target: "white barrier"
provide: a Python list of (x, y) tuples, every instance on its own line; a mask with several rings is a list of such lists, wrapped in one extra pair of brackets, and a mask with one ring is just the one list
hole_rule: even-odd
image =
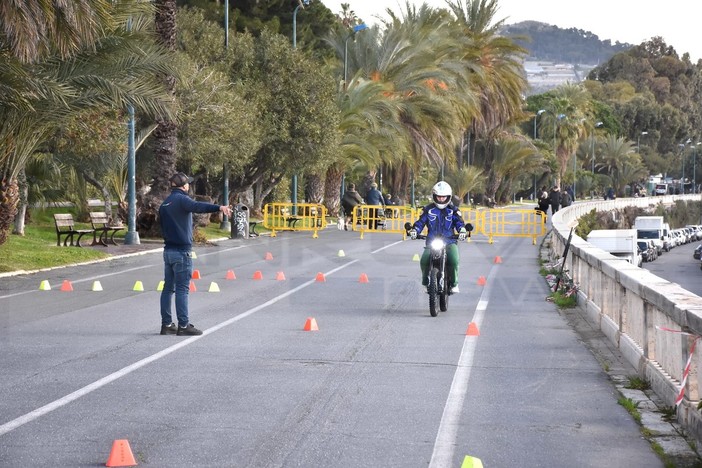
[[(685, 368), (695, 337), (702, 336), (702, 298), (641, 268), (636, 267), (593, 246), (574, 233), (565, 265), (569, 275), (579, 287), (578, 301), (584, 308), (591, 321), (597, 324), (602, 331), (646, 380), (667, 405), (673, 407), (681, 389)], [(701, 201), (702, 195), (681, 195), (673, 196), (629, 198), (606, 201), (581, 202), (559, 211), (552, 218), (553, 232), (550, 249), (553, 258), (562, 256), (571, 228), (577, 224), (577, 219), (593, 210), (607, 211), (628, 206), (648, 207), (661, 203), (668, 205), (677, 200)], [(693, 352), (685, 387), (685, 396), (677, 411), (678, 421), (696, 438), (698, 445), (702, 444), (702, 416), (697, 407), (700, 397), (699, 390), (701, 375), (702, 354), (699, 346)], [(690, 335), (668, 332), (660, 328), (687, 331)]]

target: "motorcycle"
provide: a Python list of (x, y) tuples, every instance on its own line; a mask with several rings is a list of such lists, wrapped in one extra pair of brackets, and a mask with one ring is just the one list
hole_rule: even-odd
[[(438, 301), (438, 309), (442, 312), (448, 311), (449, 296), (451, 295), (450, 286), (453, 282), (452, 272), (446, 270), (446, 251), (447, 241), (445, 237), (441, 236), (435, 236), (426, 248), (430, 248), (430, 267), (428, 275), (429, 278), (427, 290), (429, 297), (429, 310), (432, 317), (438, 316), (437, 305)], [(404, 227), (407, 233), (412, 229), (412, 223), (405, 223)], [(473, 227), (470, 223), (466, 223), (466, 228), (469, 237)], [(417, 234), (416, 239), (427, 239), (425, 235)], [(453, 235), (449, 239), (458, 239), (459, 235)]]

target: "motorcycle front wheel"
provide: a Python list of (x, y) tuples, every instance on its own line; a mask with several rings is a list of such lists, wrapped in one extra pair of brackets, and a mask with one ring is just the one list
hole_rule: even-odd
[(443, 291), (439, 294), (439, 301), (440, 311), (442, 312), (446, 312), (448, 308), (449, 296), (449, 295), (447, 291), (448, 288), (445, 286)]
[(437, 296), (439, 296), (438, 291), (437, 270), (433, 267), (429, 275), (429, 283), (428, 287), (429, 301), (429, 309), (431, 317), (435, 317), (438, 315), (437, 306)]

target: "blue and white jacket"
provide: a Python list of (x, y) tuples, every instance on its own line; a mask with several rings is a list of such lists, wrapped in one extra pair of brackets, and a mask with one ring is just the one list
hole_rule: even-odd
[(460, 210), (452, 204), (447, 205), (444, 209), (440, 209), (433, 203), (424, 207), (422, 213), (419, 218), (413, 225), (413, 229), (420, 234), (426, 225), (428, 233), (427, 232), (426, 246), (430, 243), (432, 239), (438, 235), (442, 235), (445, 239), (447, 243), (456, 243), (457, 239), (451, 239), (452, 236), (461, 229), (465, 227), (465, 223), (462, 217)]

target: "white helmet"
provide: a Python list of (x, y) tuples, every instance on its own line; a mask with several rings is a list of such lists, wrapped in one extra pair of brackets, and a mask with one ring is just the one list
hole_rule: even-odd
[(451, 203), (452, 195), (452, 189), (450, 185), (444, 181), (439, 181), (433, 186), (432, 191), (432, 198), (434, 203), (439, 209), (443, 209)]

